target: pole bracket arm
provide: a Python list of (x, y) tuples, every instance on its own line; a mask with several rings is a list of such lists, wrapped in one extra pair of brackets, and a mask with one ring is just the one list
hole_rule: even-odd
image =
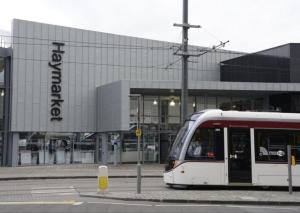
[(187, 28), (201, 28), (201, 26), (199, 25), (191, 25), (186, 23), (180, 24), (174, 23), (173, 26)]

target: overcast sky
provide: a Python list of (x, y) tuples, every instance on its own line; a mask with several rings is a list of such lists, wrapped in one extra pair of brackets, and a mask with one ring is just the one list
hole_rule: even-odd
[[(182, 0), (4, 0), (1, 1), (0, 24), (0, 29), (10, 31), (11, 25), (11, 20), (15, 18), (91, 30), (152, 39), (175, 42), (181, 42), (181, 28), (173, 27), (173, 23), (178, 23), (182, 22)], [(242, 51), (247, 52), (253, 52), (279, 45), (292, 42), (300, 42), (300, 0), (189, 0), (189, 23), (200, 25), (204, 28), (198, 29), (192, 29), (189, 31), (190, 43), (196, 45), (209, 47), (222, 41), (230, 40), (225, 49)]]

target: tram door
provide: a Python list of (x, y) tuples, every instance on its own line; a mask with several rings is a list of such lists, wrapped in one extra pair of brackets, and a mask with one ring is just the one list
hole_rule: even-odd
[(250, 129), (238, 129), (232, 128), (227, 130), (229, 131), (228, 138), (228, 167), (229, 183), (251, 183), (252, 178), (251, 173), (251, 152), (250, 133)]

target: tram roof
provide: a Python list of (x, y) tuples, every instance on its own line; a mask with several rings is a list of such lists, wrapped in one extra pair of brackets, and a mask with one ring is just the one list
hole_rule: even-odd
[(206, 109), (208, 110), (203, 110), (195, 113), (191, 116), (191, 120), (195, 115), (198, 118), (215, 119), (213, 118), (224, 119), (230, 119), (237, 120), (235, 119), (250, 120), (275, 120), (285, 122), (290, 122), (288, 121), (295, 122), (300, 122), (300, 113), (292, 113), (272, 112), (264, 112), (244, 111), (225, 111), (218, 109)]

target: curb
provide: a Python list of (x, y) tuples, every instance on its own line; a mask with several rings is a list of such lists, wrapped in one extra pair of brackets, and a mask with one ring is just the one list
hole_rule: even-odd
[(141, 201), (152, 202), (173, 203), (182, 203), (203, 204), (220, 204), (241, 205), (258, 205), (262, 206), (264, 205), (285, 206), (300, 206), (300, 202), (293, 202), (273, 201), (248, 201), (234, 200), (236, 201), (228, 200), (196, 200), (176, 199), (163, 199), (147, 198), (124, 198), (116, 197), (110, 196), (112, 197), (97, 195), (79, 194), (81, 198), (82, 197), (94, 198), (105, 199), (109, 199), (127, 201)]
[[(30, 180), (47, 179), (93, 179), (98, 177), (94, 175), (89, 176), (89, 175), (85, 176), (48, 176), (30, 177), (6, 177), (0, 178), (0, 181), (6, 181), (23, 180)], [(135, 178), (138, 176), (134, 175), (125, 175), (121, 176), (116, 175), (113, 175), (108, 177), (109, 178)], [(145, 178), (161, 178), (164, 176), (158, 175), (143, 175), (140, 177)]]

